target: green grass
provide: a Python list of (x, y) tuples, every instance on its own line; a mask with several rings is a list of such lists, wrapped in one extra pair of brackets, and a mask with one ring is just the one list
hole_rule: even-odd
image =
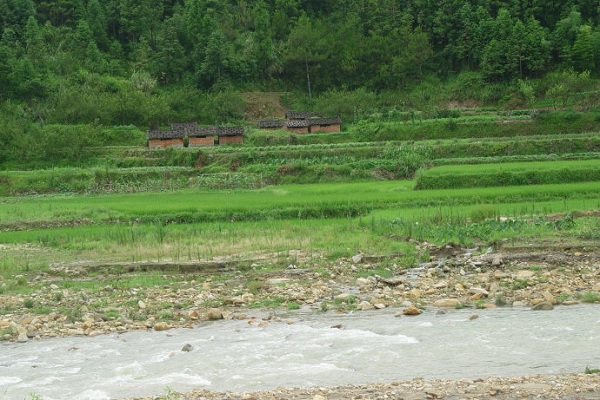
[[(49, 264), (58, 260), (65, 262), (82, 260), (127, 262), (148, 261), (184, 262), (226, 255), (241, 257), (259, 251), (282, 252), (292, 249), (320, 252), (335, 257), (353, 255), (359, 250), (377, 253), (409, 251), (410, 246), (397, 238), (415, 238), (437, 242), (452, 241), (460, 243), (484, 242), (493, 243), (504, 239), (560, 235), (568, 233), (576, 237), (593, 239), (597, 234), (598, 218), (584, 218), (574, 221), (548, 221), (543, 218), (548, 214), (600, 209), (600, 183), (572, 184), (453, 190), (412, 191), (410, 182), (370, 182), (354, 184), (332, 184), (274, 187), (264, 190), (225, 192), (184, 192), (103, 196), (64, 196), (9, 198), (0, 206), (0, 214), (10, 219), (16, 207), (20, 212), (21, 223), (41, 219), (40, 227), (3, 232), (0, 241), (6, 248), (0, 255), (0, 273), (4, 276), (47, 270)], [(313, 205), (317, 200), (324, 208), (346, 207), (348, 203), (366, 204), (363, 215), (358, 217), (352, 215), (339, 218), (304, 218), (303, 202)], [(64, 216), (92, 212), (96, 206), (110, 213), (121, 212), (121, 220), (103, 224), (101, 220), (89, 225), (61, 226)], [(269, 218), (245, 220), (242, 208), (238, 220), (231, 220), (214, 209), (219, 206), (223, 212), (229, 207), (249, 207), (251, 203), (262, 209)], [(146, 274), (141, 282), (116, 282), (125, 286), (169, 284), (169, 280), (154, 274)], [(192, 203), (197, 211), (181, 211), (191, 215), (189, 223), (152, 222), (177, 214), (177, 210), (187, 210)], [(26, 293), (30, 288), (10, 278), (4, 285), (4, 291)], [(294, 204), (296, 213), (275, 217), (273, 211)], [(196, 215), (205, 216), (211, 212), (224, 218), (213, 218), (208, 222), (193, 222)], [(93, 285), (93, 283), (80, 282), (73, 285)], [(209, 198), (215, 201), (210, 204), (201, 201)], [(252, 216), (257, 210), (245, 209)], [(511, 217), (503, 222), (499, 217)]]
[(499, 170), (507, 172), (519, 172), (524, 170), (533, 171), (542, 171), (558, 169), (565, 169), (577, 167), (580, 168), (598, 168), (600, 165), (600, 160), (580, 160), (578, 161), (556, 161), (534, 162), (506, 163), (502, 164), (480, 165), (475, 166), (467, 165), (459, 165), (438, 167), (428, 170), (427, 173), (434, 176), (439, 175), (453, 174), (464, 175), (471, 174), (476, 172), (481, 173), (493, 173)]
[(54, 226), (85, 223), (119, 222), (134, 223), (126, 227), (126, 235), (135, 234), (135, 223), (154, 221), (158, 223), (185, 222), (200, 222), (287, 219), (346, 217), (368, 212), (377, 209), (465, 205), (477, 203), (488, 204), (523, 202), (537, 202), (576, 198), (597, 198), (600, 191), (600, 182), (555, 184), (494, 188), (478, 188), (418, 191), (411, 190), (414, 184), (410, 181), (371, 182), (276, 186), (258, 190), (214, 191), (185, 190), (162, 193), (143, 193), (124, 195), (64, 196), (49, 196), (0, 199), (0, 225), (7, 227), (49, 223)]
[(285, 299), (278, 297), (267, 297), (263, 299), (250, 304), (250, 308), (280, 308), (283, 303), (285, 303)]
[(585, 374), (596, 374), (600, 373), (600, 369), (596, 368), (592, 368), (588, 366), (586, 366), (585, 370)]
[(566, 183), (596, 181), (600, 180), (600, 160), (561, 161), (527, 162), (474, 165), (447, 165), (433, 168), (419, 173), (416, 179), (415, 189), (473, 188), (479, 188), (493, 186), (505, 186)]
[(600, 293), (592, 292), (581, 292), (583, 293), (579, 293), (578, 297), (580, 301), (587, 303), (596, 303), (600, 302)]
[(364, 205), (368, 207), (371, 203), (392, 202), (399, 200), (399, 195), (412, 187), (412, 182), (366, 182), (351, 184), (334, 184), (300, 185), (270, 187), (258, 190), (214, 191), (185, 190), (169, 192), (87, 196), (61, 196), (10, 198), (0, 199), (0, 220), (4, 222), (17, 222), (90, 218), (96, 220), (127, 218), (142, 218), (147, 220), (164, 215), (204, 214), (217, 213), (225, 217), (241, 213), (259, 210), (290, 209), (299, 211), (324, 208), (328, 205), (340, 208), (346, 205)]

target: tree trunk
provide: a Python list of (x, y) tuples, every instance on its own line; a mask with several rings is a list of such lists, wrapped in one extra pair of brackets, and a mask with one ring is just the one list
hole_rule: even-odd
[(311, 83), (310, 79), (308, 63), (306, 56), (305, 59), (306, 72), (308, 91), (309, 99), (312, 99)]

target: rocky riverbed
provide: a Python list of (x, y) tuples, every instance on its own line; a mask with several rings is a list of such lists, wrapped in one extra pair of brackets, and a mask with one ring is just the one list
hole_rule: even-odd
[[(401, 254), (381, 255), (357, 254), (352, 257), (330, 261), (317, 254), (286, 252), (286, 258), (292, 256), (294, 263), (281, 264), (281, 255), (255, 255), (244, 260), (242, 268), (231, 260), (212, 260), (185, 264), (164, 262), (159, 265), (95, 265), (84, 263), (54, 266), (51, 273), (34, 276), (31, 283), (35, 290), (24, 295), (0, 295), (0, 301), (10, 312), (0, 316), (1, 340), (21, 342), (65, 335), (93, 336), (132, 330), (167, 330), (177, 327), (192, 327), (202, 321), (221, 319), (247, 319), (249, 324), (264, 325), (274, 322), (270, 309), (299, 309), (323, 312), (341, 312), (398, 308), (397, 316), (417, 318), (423, 309), (473, 308), (475, 318), (486, 309), (498, 307), (525, 307), (546, 311), (580, 302), (599, 302), (600, 290), (600, 256), (595, 246), (556, 244), (545, 246), (493, 249), (465, 249), (451, 244), (439, 247), (426, 243), (414, 243), (416, 251), (428, 255), (415, 268), (407, 269), (401, 264)], [(402, 398), (406, 399), (511, 398), (585, 399), (600, 398), (599, 374), (576, 375), (508, 378), (492, 378), (474, 381), (413, 381), (390, 384), (335, 388), (283, 389), (262, 393), (245, 394), (194, 392), (177, 397), (184, 399), (244, 398), (249, 399), (293, 399)], [(115, 276), (145, 274), (149, 269), (160, 272), (166, 283), (157, 285), (121, 286)], [(95, 285), (64, 286), (65, 277), (80, 282), (94, 281)]]
[[(297, 389), (291, 388), (280, 388), (275, 390), (249, 393), (219, 393), (202, 390), (181, 394), (171, 394), (160, 398), (166, 400), (170, 399), (187, 400), (299, 400), (391, 400), (428, 400), (441, 399), (445, 400), (480, 399), (508, 400), (523, 399), (566, 400), (594, 400), (599, 398), (600, 390), (600, 374), (575, 374), (571, 375), (532, 376), (507, 378), (491, 377), (483, 379), (469, 380), (426, 380), (420, 379), (382, 384)], [(141, 398), (137, 400), (149, 400), (157, 398)]]

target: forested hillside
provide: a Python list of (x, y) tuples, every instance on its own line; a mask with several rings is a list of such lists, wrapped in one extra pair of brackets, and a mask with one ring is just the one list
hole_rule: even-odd
[(333, 1), (279, 0), (235, 1), (215, 0), (0, 0), (0, 101), (0, 164), (8, 160), (31, 160), (61, 140), (67, 140), (52, 157), (59, 158), (75, 146), (118, 144), (118, 140), (79, 135), (74, 136), (54, 125), (131, 126), (143, 127), (172, 120), (200, 120), (206, 123), (240, 121), (244, 118), (244, 101), (240, 92), (262, 90), (290, 93), (288, 102), (308, 108), (316, 104), (339, 105), (338, 114), (355, 114), (362, 109), (381, 109), (387, 107), (408, 111), (439, 100), (456, 101), (476, 100), (480, 104), (529, 105), (544, 96), (552, 107), (568, 104), (574, 94), (586, 97), (583, 103), (596, 104), (594, 84), (600, 60), (600, 7), (597, 1), (483, 0), (470, 1), (390, 0)]

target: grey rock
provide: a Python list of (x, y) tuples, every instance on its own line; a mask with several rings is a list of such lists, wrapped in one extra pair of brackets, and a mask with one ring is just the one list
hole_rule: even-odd
[(212, 308), (208, 310), (207, 315), (207, 319), (210, 320), (218, 320), (223, 319), (223, 314), (221, 309), (216, 308)]
[(397, 286), (406, 282), (407, 278), (403, 276), (395, 276), (388, 278), (378, 277), (378, 281), (379, 281), (392, 286)]
[(533, 306), (531, 309), (535, 311), (543, 310), (546, 311), (553, 310), (554, 308), (554, 307), (550, 302), (544, 301)]
[(361, 254), (359, 254), (352, 257), (352, 262), (355, 264), (361, 263), (363, 260), (363, 255)]
[(440, 299), (435, 301), (433, 305), (437, 307), (457, 307), (460, 305), (460, 301), (456, 299)]
[(482, 288), (478, 287), (472, 287), (468, 290), (470, 290), (470, 293), (475, 294), (482, 293), (480, 294), (484, 297), (488, 297), (489, 296), (489, 292), (486, 290)]

